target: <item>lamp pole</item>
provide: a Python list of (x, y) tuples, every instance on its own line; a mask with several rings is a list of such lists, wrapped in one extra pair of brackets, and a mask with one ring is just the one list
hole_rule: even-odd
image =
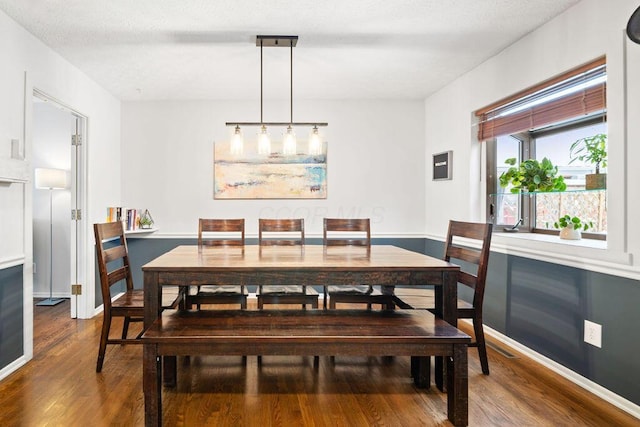
[(53, 281), (53, 249), (52, 238), (53, 228), (52, 205), (52, 200), (53, 188), (49, 187), (49, 195), (50, 213), (49, 217), (50, 229), (49, 235), (50, 249), (49, 253), (50, 255), (50, 261), (49, 268), (50, 272), (49, 276), (50, 288), (50, 297), (35, 304), (41, 306), (54, 306), (64, 301), (58, 298), (54, 299), (52, 295)]

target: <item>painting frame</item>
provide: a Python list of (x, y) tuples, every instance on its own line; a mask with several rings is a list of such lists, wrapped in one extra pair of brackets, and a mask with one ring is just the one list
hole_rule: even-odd
[(323, 142), (320, 154), (308, 154), (299, 150), (294, 154), (288, 155), (282, 154), (282, 150), (279, 146), (268, 155), (259, 154), (256, 143), (249, 143), (245, 142), (242, 154), (232, 154), (229, 142), (224, 141), (214, 143), (213, 170), (213, 199), (218, 200), (294, 199), (327, 199), (327, 143)]

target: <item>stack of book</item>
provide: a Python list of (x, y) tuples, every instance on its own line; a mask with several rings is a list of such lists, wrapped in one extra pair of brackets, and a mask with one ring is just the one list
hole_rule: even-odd
[(120, 207), (107, 207), (107, 222), (111, 222), (122, 221), (124, 227), (126, 231), (132, 231), (141, 228), (140, 219), (143, 214), (145, 210), (137, 209), (127, 209)]

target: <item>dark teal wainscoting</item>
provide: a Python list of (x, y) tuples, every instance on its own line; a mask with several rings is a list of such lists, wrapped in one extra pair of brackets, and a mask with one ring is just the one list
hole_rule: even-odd
[(24, 303), (23, 280), (23, 266), (21, 265), (0, 270), (0, 369), (4, 368), (16, 360), (24, 354)]
[[(491, 251), (484, 305), (484, 323), (501, 333), (583, 376), (634, 403), (640, 405), (640, 347), (640, 281), (494, 252)], [(583, 328), (585, 319), (602, 325), (602, 349), (584, 343)], [(425, 245), (425, 253), (439, 257), (443, 252), (443, 242), (428, 240)], [(471, 293), (461, 289), (461, 297), (470, 301)]]

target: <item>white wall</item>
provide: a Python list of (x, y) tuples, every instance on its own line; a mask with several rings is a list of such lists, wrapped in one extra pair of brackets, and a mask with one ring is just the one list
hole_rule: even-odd
[[(328, 198), (323, 200), (213, 200), (213, 142), (227, 140), (233, 128), (224, 127), (227, 121), (258, 121), (259, 102), (217, 101), (128, 102), (122, 105), (122, 201), (125, 206), (149, 209), (160, 230), (155, 236), (196, 235), (198, 217), (246, 217), (248, 235), (257, 234), (257, 218), (262, 217), (304, 217), (308, 236), (321, 235), (323, 216), (371, 217), (373, 237), (388, 235), (396, 236), (423, 235), (425, 210), (424, 131), (424, 107), (422, 101), (400, 101), (373, 100), (369, 101), (344, 101), (296, 102), (294, 114), (297, 121), (326, 121), (330, 126), (321, 129), (328, 142)], [(267, 119), (266, 112), (281, 111), (285, 122), (287, 115), (282, 103), (264, 104), (265, 120), (278, 120), (277, 116)], [(244, 133), (247, 138), (257, 132), (259, 128), (245, 128)], [(299, 137), (305, 144), (308, 130), (298, 130)]]
[[(521, 90), (601, 56), (607, 56), (608, 88), (607, 92), (609, 141), (608, 204), (609, 224), (607, 249), (573, 248), (568, 252), (566, 245), (534, 242), (513, 237), (496, 235), (492, 246), (506, 252), (515, 252), (553, 262), (567, 262), (574, 265), (592, 269), (598, 262), (602, 271), (638, 278), (638, 267), (633, 265), (633, 254), (640, 254), (640, 233), (628, 222), (640, 208), (640, 198), (635, 196), (640, 171), (626, 160), (640, 157), (640, 147), (637, 142), (640, 131), (639, 109), (640, 89), (637, 77), (640, 73), (640, 46), (631, 42), (624, 36), (623, 31), (631, 14), (639, 4), (634, 0), (621, 0), (613, 3), (596, 0), (583, 0), (572, 8), (434, 94), (425, 101), (425, 121), (427, 161), (431, 153), (454, 149), (454, 180), (446, 183), (426, 181), (427, 204), (436, 194), (443, 209), (427, 211), (426, 234), (440, 237), (444, 235), (448, 218), (484, 219), (484, 169), (481, 145), (476, 140), (477, 129), (474, 125), (473, 111)], [(629, 107), (629, 120), (624, 116), (627, 98)], [(431, 166), (427, 163), (427, 174), (431, 174)], [(629, 59), (625, 66), (625, 48)]]
[[(93, 315), (94, 263), (93, 239), (89, 233), (89, 224), (103, 218), (103, 207), (112, 200), (120, 198), (120, 105), (119, 101), (0, 11), (0, 108), (0, 155), (6, 154), (11, 139), (19, 139), (24, 146), (26, 160), (30, 166), (33, 161), (33, 152), (31, 142), (32, 107), (31, 98), (34, 87), (70, 107), (89, 117), (87, 141), (85, 148), (87, 153), (88, 187), (89, 197), (86, 203), (82, 237), (87, 242), (85, 256), (87, 283), (85, 296), (87, 304), (80, 303), (78, 315), (84, 317)], [(1, 257), (24, 257), (24, 296), (25, 360), (32, 358), (33, 321), (32, 312), (33, 279), (32, 222), (33, 192), (32, 183), (22, 184), (0, 185), (0, 218), (9, 220), (0, 230), (0, 240), (5, 247), (5, 239), (12, 240), (8, 251), (3, 249)]]

